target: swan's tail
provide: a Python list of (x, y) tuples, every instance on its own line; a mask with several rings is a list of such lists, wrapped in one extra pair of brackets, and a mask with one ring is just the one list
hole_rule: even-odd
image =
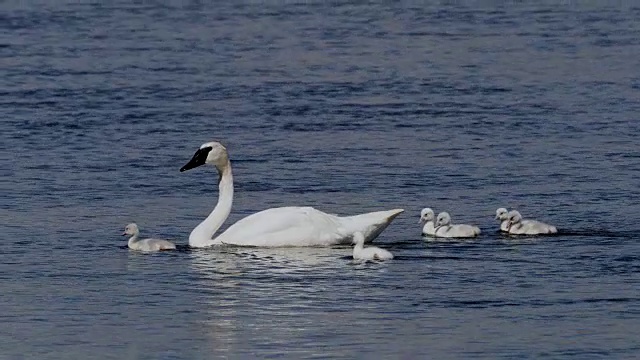
[(374, 240), (400, 213), (404, 212), (404, 209), (395, 209), (391, 210), (374, 212), (341, 218), (342, 225), (348, 234), (352, 234), (356, 232), (361, 232), (365, 238), (365, 243), (368, 243)]

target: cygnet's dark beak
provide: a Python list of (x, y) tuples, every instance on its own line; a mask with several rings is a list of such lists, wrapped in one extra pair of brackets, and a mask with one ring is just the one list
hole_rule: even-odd
[(204, 148), (198, 149), (189, 162), (180, 169), (180, 173), (200, 166), (205, 164), (208, 154), (212, 149), (212, 147), (206, 147)]
[(122, 235), (123, 236), (127, 235), (127, 233), (125, 232), (123, 232)]

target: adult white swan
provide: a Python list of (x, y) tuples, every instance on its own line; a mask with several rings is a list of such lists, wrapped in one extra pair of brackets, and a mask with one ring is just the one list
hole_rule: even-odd
[(226, 148), (216, 141), (203, 144), (196, 152), (188, 163), (179, 170), (182, 172), (206, 164), (214, 165), (218, 172), (219, 197), (217, 204), (208, 217), (192, 230), (189, 237), (189, 245), (193, 247), (206, 247), (218, 244), (227, 244), (243, 246), (277, 247), (290, 246), (325, 246), (337, 244), (350, 244), (355, 232), (362, 232), (366, 242), (370, 242), (380, 234), (403, 209), (397, 209), (344, 217), (327, 214), (311, 207), (284, 207), (267, 209), (243, 218), (214, 239), (213, 236), (222, 225), (229, 215), (232, 207), (234, 186), (231, 165)]
[(557, 233), (557, 229), (555, 226), (551, 225), (535, 220), (523, 220), (521, 215), (517, 210), (513, 210), (509, 212), (509, 221), (508, 230), (509, 234), (524, 235), (552, 234)]

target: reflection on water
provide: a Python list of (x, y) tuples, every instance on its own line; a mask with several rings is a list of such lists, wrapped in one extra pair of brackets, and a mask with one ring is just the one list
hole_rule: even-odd
[[(321, 291), (322, 283), (306, 282), (326, 273), (336, 262), (340, 249), (322, 248), (263, 248), (218, 246), (210, 249), (194, 249), (187, 254), (191, 262), (192, 269), (199, 274), (197, 286), (194, 290), (200, 294), (198, 304), (207, 315), (199, 320), (203, 331), (207, 334), (212, 346), (219, 353), (238, 354), (238, 346), (244, 347), (246, 341), (272, 341), (272, 326), (276, 326), (280, 331), (290, 326), (290, 331), (297, 331), (301, 324), (284, 324), (282, 319), (296, 318), (299, 314), (300, 308), (308, 299), (301, 303), (295, 304), (295, 300), (299, 298), (301, 287), (307, 292), (312, 293)], [(258, 316), (262, 316), (268, 313), (275, 318), (266, 324), (256, 320)], [(256, 338), (245, 339), (247, 331), (261, 335)]]
[[(368, 312), (376, 305), (363, 303), (358, 294), (367, 293), (383, 297), (389, 293), (370, 284), (363, 286), (352, 280), (362, 277), (365, 282), (376, 279), (385, 270), (380, 264), (355, 264), (350, 257), (351, 248), (273, 248), (227, 247), (223, 246), (211, 249), (198, 249), (188, 253), (192, 267), (199, 275), (198, 288), (202, 295), (200, 301), (207, 314), (201, 321), (216, 349), (229, 349), (231, 355), (248, 347), (247, 342), (259, 347), (267, 354), (277, 354), (298, 340), (308, 344), (310, 350), (300, 351), (301, 355), (313, 355), (328, 337), (347, 335), (342, 328), (369, 317)], [(330, 348), (318, 354), (331, 354)], [(326, 278), (329, 273), (333, 275), (333, 281)], [(315, 339), (310, 343), (309, 334)], [(345, 297), (351, 300), (344, 303)]]

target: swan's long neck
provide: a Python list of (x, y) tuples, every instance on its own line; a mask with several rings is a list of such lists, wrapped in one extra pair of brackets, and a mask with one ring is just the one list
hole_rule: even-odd
[(354, 256), (358, 254), (363, 251), (364, 247), (364, 241), (357, 241), (355, 245), (353, 251)]
[(135, 233), (128, 241), (128, 246), (130, 247), (137, 242), (138, 242), (139, 238), (138, 240), (139, 233)]
[(208, 246), (214, 244), (213, 236), (222, 225), (229, 215), (232, 207), (234, 188), (233, 183), (233, 179), (230, 162), (228, 160), (226, 164), (218, 169), (220, 177), (219, 182), (219, 192), (218, 201), (215, 207), (208, 217), (195, 228), (194, 228), (189, 237), (189, 246), (200, 247)]

